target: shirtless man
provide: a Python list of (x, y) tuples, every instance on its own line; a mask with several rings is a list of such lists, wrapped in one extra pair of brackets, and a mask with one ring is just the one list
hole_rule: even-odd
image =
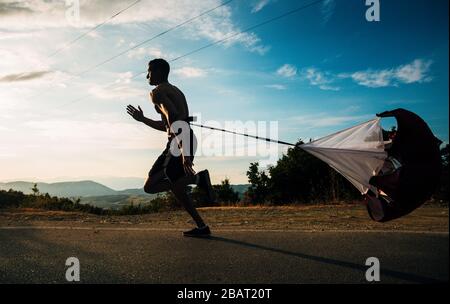
[[(191, 230), (183, 232), (183, 236), (209, 236), (211, 232), (193, 205), (192, 199), (187, 192), (187, 186), (190, 184), (197, 184), (200, 188), (204, 189), (210, 201), (214, 201), (214, 195), (211, 184), (209, 174), (207, 170), (202, 171), (196, 174), (192, 167), (195, 147), (188, 153), (182, 148), (183, 144), (178, 135), (172, 128), (173, 124), (178, 121), (189, 122), (190, 120), (188, 106), (184, 95), (179, 89), (168, 82), (168, 77), (170, 69), (168, 62), (163, 59), (155, 59), (149, 62), (147, 78), (151, 86), (156, 86), (149, 95), (154, 105), (156, 112), (161, 115), (161, 120), (153, 120), (146, 117), (139, 105), (137, 110), (133, 105), (127, 105), (127, 113), (137, 120), (156, 130), (167, 132), (168, 136), (168, 141), (166, 148), (156, 161), (150, 171), (144, 186), (144, 191), (148, 193), (156, 193), (168, 191), (172, 191), (178, 201), (182, 203), (184, 207), (194, 220), (198, 227)], [(191, 149), (195, 144), (195, 137), (192, 130), (188, 126), (190, 143)], [(177, 146), (181, 148), (181, 154), (178, 156), (172, 152), (171, 144), (175, 140), (172, 146)]]

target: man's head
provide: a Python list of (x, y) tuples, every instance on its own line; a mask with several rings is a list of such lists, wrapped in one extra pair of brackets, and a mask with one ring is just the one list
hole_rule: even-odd
[(168, 62), (166, 60), (158, 58), (158, 59), (151, 60), (148, 65), (148, 70), (147, 79), (149, 80), (149, 84), (152, 85), (157, 85), (161, 83), (169, 81), (168, 80), (168, 76), (170, 71), (170, 67)]

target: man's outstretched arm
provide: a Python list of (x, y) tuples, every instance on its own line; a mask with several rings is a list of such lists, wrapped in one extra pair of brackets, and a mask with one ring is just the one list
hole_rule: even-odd
[(157, 130), (159, 130), (165, 132), (166, 132), (166, 128), (164, 122), (162, 121), (158, 121), (154, 120), (144, 117), (143, 118), (142, 122), (147, 125)]
[(165, 125), (163, 121), (156, 121), (148, 118), (144, 116), (142, 109), (141, 109), (139, 105), (137, 110), (133, 105), (128, 105), (127, 108), (127, 113), (131, 116), (136, 120), (142, 122), (147, 125), (154, 129), (162, 131), (166, 131), (166, 129)]

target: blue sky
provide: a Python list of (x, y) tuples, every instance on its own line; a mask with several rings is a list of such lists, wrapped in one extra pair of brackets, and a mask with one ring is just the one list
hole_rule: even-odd
[[(311, 1), (263, 0), (246, 1), (237, 0), (185, 26), (156, 39), (82, 76), (72, 76), (166, 29), (220, 4), (217, 0), (187, 1), (142, 1), (107, 24), (53, 57), (47, 56), (81, 33), (111, 16), (134, 1), (80, 1), (80, 20), (75, 24), (66, 18), (64, 1), (1, 2), (0, 7), (0, 53), (4, 59), (0, 64), (0, 135), (3, 143), (0, 147), (1, 180), (27, 179), (47, 181), (90, 178), (102, 181), (112, 177), (145, 177), (153, 162), (165, 145), (164, 135), (139, 124), (126, 115), (125, 108), (127, 104), (141, 105), (148, 117), (157, 118), (148, 99), (149, 87), (143, 76), (131, 79), (137, 72), (145, 71), (149, 58), (163, 57), (169, 60)], [(381, 1), (380, 22), (367, 22), (365, 0), (326, 0), (300, 12), (253, 30), (223, 44), (215, 46), (173, 62), (170, 81), (181, 89), (187, 97), (191, 112), (201, 116), (202, 122), (215, 121), (223, 126), (225, 121), (278, 121), (278, 138), (287, 141), (316, 138), (373, 118), (375, 113), (399, 107), (414, 111), (428, 122), (436, 136), (448, 143), (448, 0)], [(232, 183), (245, 183), (248, 164), (261, 158), (256, 156), (215, 157), (199, 156), (195, 162), (197, 170), (209, 168), (215, 183), (228, 176)], [(386, 127), (393, 123), (387, 120)]]

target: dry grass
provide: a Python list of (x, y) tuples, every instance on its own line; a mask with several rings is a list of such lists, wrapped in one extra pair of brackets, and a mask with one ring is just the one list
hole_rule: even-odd
[[(342, 230), (368, 230), (407, 231), (448, 232), (449, 223), (448, 208), (444, 207), (426, 205), (418, 209), (408, 216), (386, 223), (377, 223), (370, 219), (364, 206), (360, 204), (336, 204), (334, 205), (281, 206), (223, 207), (215, 207), (199, 208), (199, 211), (213, 229), (238, 229), (283, 230), (329, 231)], [(20, 226), (24, 225), (55, 226), (85, 226), (122, 227), (183, 228), (190, 226), (193, 222), (183, 210), (162, 212), (151, 214), (127, 216), (100, 216), (77, 212), (51, 211), (21, 208), (23, 209), (4, 210), (0, 212), (0, 226)]]

